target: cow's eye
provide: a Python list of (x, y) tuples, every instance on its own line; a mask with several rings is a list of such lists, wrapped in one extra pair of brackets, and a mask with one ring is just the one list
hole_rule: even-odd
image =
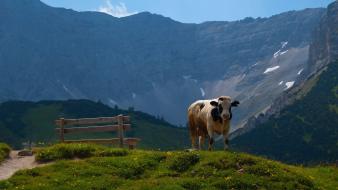
[(219, 112), (222, 113), (223, 109), (222, 105), (219, 105)]

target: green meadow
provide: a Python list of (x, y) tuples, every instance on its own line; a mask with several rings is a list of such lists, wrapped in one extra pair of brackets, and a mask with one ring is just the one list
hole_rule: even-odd
[(211, 152), (207, 151), (167, 151), (131, 150), (113, 148), (89, 144), (58, 144), (48, 147), (34, 150), (36, 155), (36, 161), (42, 163), (50, 163), (43, 167), (18, 171), (10, 179), (0, 182), (0, 189), (31, 189), (35, 190), (44, 189), (70, 189), (74, 190), (97, 189), (180, 189), (266, 189), (283, 190), (288, 189), (292, 190), (299, 189), (316, 189), (335, 190), (338, 186), (338, 171), (336, 167), (331, 166), (305, 167), (288, 165), (275, 161), (243, 153), (218, 151)]

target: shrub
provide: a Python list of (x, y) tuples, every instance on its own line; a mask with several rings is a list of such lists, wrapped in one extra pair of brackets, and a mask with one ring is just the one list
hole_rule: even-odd
[(86, 144), (59, 144), (43, 149), (38, 150), (36, 156), (36, 160), (40, 162), (46, 162), (56, 160), (64, 159), (81, 158), (89, 157), (93, 155), (96, 149), (96, 147), (92, 145)]
[(97, 151), (96, 156), (101, 157), (117, 156), (124, 156), (128, 155), (128, 151), (124, 149), (102, 149), (104, 150)]
[(198, 190), (203, 188), (203, 185), (201, 181), (200, 180), (192, 179), (185, 179), (187, 180), (183, 180), (181, 183), (181, 185), (184, 189), (189, 190)]
[(53, 146), (46, 148), (37, 149), (36, 152), (36, 161), (41, 162), (47, 162), (57, 160), (67, 159), (82, 158), (86, 158), (96, 156), (100, 157), (113, 156), (126, 156), (128, 153), (128, 151), (123, 149), (118, 149), (110, 148), (93, 144), (85, 144), (82, 143), (78, 144), (57, 144)]
[(260, 186), (262, 185), (255, 184), (257, 183), (257, 179), (255, 179), (251, 176), (241, 175), (243, 176), (238, 176), (230, 177), (224, 180), (224, 179), (219, 180), (215, 180), (215, 182), (213, 182), (213, 186), (217, 188), (218, 189), (253, 189), (251, 190), (260, 189), (265, 189), (261, 187), (265, 185)]
[(170, 160), (168, 165), (169, 169), (179, 172), (183, 172), (187, 170), (192, 166), (199, 162), (200, 158), (200, 157), (198, 154), (189, 152), (177, 152), (179, 153), (175, 154), (171, 157), (169, 157), (169, 161)]
[(6, 158), (8, 157), (11, 150), (11, 149), (7, 144), (1, 143), (0, 144), (0, 162), (1, 162)]

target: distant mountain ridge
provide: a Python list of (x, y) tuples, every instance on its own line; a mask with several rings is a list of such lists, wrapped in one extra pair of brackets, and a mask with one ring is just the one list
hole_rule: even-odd
[[(142, 13), (118, 19), (102, 13), (94, 12), (77, 12), (61, 8), (52, 8), (36, 0), (1, 0), (0, 5), (0, 74), (3, 78), (0, 82), (0, 101), (15, 100), (31, 100), (35, 101), (49, 99), (59, 100), (74, 99), (84, 99), (99, 100), (110, 106), (118, 105), (125, 108), (130, 106), (154, 115), (160, 115), (172, 123), (185, 125), (186, 117), (186, 109), (190, 103), (197, 99), (213, 98), (222, 95), (230, 95), (240, 100), (242, 104), (234, 115), (234, 126), (240, 126), (251, 116), (264, 111), (286, 88), (286, 82), (293, 82), (302, 78), (297, 73), (306, 67), (312, 31), (316, 28), (326, 9), (308, 9), (301, 11), (292, 11), (267, 18), (248, 19), (232, 22), (207, 22), (200, 24), (184, 24), (162, 16), (148, 13)], [(278, 68), (274, 71), (264, 73), (269, 68)]]

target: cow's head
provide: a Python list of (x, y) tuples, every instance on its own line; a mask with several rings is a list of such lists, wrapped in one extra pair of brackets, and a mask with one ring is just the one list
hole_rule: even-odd
[(240, 104), (239, 101), (235, 100), (236, 101), (231, 101), (231, 98), (228, 96), (222, 96), (217, 99), (217, 103), (216, 101), (211, 101), (210, 104), (216, 108), (217, 108), (218, 112), (220, 118), (224, 120), (230, 120), (232, 118), (232, 114), (231, 109), (232, 107), (236, 107)]

